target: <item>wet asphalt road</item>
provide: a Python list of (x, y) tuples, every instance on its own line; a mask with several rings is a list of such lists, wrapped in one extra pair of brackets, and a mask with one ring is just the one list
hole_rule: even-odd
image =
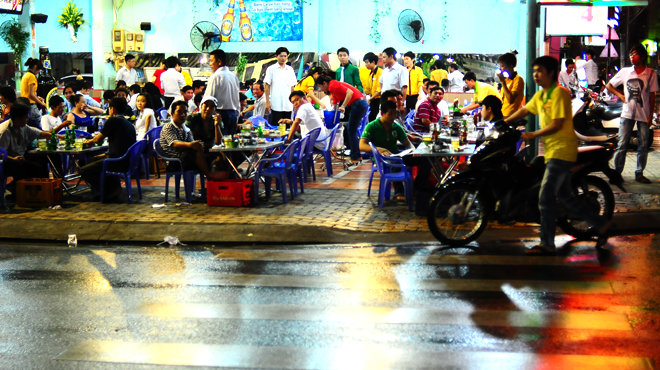
[(524, 257), (523, 247), (536, 241), (473, 243), (470, 248), (444, 248), (437, 244), (213, 247), (91, 246), (33, 245), (0, 241), (0, 368), (75, 368), (152, 368), (160, 365), (247, 368), (343, 368), (388, 369), (413, 368), (652, 368), (659, 361), (660, 255), (656, 235), (612, 237), (607, 252), (597, 253), (591, 241), (567, 243), (562, 256)]

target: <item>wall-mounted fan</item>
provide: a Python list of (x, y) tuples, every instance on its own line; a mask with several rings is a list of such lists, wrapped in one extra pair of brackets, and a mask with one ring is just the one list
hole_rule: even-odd
[(196, 49), (201, 52), (206, 53), (220, 48), (221, 43), (219, 27), (213, 23), (208, 21), (203, 21), (195, 24), (190, 31), (190, 38), (191, 42)]
[(424, 24), (422, 19), (420, 15), (415, 11), (411, 9), (405, 9), (399, 14), (398, 21), (398, 27), (400, 32), (404, 39), (410, 42), (414, 43), (418, 42), (423, 39), (424, 31)]

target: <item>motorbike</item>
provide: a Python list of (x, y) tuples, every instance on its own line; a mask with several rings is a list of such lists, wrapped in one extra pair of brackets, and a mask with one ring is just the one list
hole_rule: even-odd
[[(495, 125), (486, 139), (469, 159), (466, 169), (447, 179), (445, 183), (439, 185), (431, 199), (427, 219), (430, 230), (439, 241), (449, 245), (464, 245), (478, 238), (491, 220), (503, 224), (511, 224), (516, 222), (539, 223), (538, 196), (545, 168), (543, 157), (537, 157), (528, 164), (517, 150), (520, 144), (521, 133), (513, 126), (501, 121)], [(582, 135), (591, 145), (580, 147), (577, 160), (571, 171), (571, 180), (576, 196), (594, 212), (611, 220), (615, 203), (612, 190), (607, 182), (594, 174), (599, 172), (605, 175), (610, 182), (623, 190), (623, 180), (620, 174), (608, 165), (615, 150), (616, 137), (591, 137)], [(595, 235), (595, 231), (590, 229), (586, 221), (576, 218), (560, 205), (557, 214), (557, 225), (565, 232), (577, 238), (588, 238)]]

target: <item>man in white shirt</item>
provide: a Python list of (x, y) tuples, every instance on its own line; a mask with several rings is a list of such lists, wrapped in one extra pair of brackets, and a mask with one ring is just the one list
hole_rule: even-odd
[[(192, 86), (186, 85), (180, 90), (180, 95), (175, 98), (173, 102), (180, 101), (185, 101), (188, 105), (188, 111), (193, 112), (197, 110), (197, 106), (194, 101), (194, 97), (193, 90)], [(172, 111), (172, 106), (169, 107), (168, 112), (171, 117)]]
[(137, 81), (137, 72), (134, 67), (135, 67), (136, 61), (135, 56), (131, 54), (127, 54), (124, 59), (125, 59), (125, 64), (117, 73), (115, 80), (116, 81), (122, 80), (126, 82), (127, 86), (134, 85)]
[(451, 63), (449, 67), (449, 71), (448, 78), (450, 84), (449, 87), (449, 92), (463, 92), (464, 90), (465, 83), (463, 79), (464, 78), (464, 74), (460, 72), (456, 63)]
[[(629, 54), (632, 66), (621, 69), (610, 81), (606, 86), (608, 90), (623, 102), (617, 149), (614, 158), (614, 164), (617, 171), (622, 172), (625, 164), (626, 154), (625, 148), (628, 144), (633, 127), (637, 125), (638, 144), (637, 157), (637, 165), (635, 173), (635, 181), (647, 184), (652, 182), (642, 175), (646, 166), (648, 151), (647, 143), (650, 132), (649, 128), (655, 108), (655, 99), (658, 88), (657, 73), (652, 69), (647, 67), (647, 52), (643, 45), (637, 43), (631, 49)], [(619, 92), (616, 87), (623, 85), (624, 93)]]
[[(277, 123), (283, 123), (287, 124), (291, 127), (287, 142), (292, 141), (294, 135), (299, 126), (301, 136), (304, 137), (310, 131), (320, 127), (321, 131), (317, 139), (317, 141), (325, 139), (327, 135), (325, 127), (318, 113), (308, 101), (304, 92), (296, 90), (290, 93), (290, 102), (292, 103), (293, 111), (291, 119), (282, 119)], [(319, 149), (324, 149), (325, 146), (323, 142), (318, 142), (314, 145)]]
[(584, 68), (586, 75), (587, 82), (588, 86), (591, 85), (595, 85), (598, 81), (598, 68), (597, 64), (593, 60), (593, 51), (585, 51), (586, 59), (586, 63), (584, 64)]
[(217, 100), (217, 110), (220, 114), (222, 119), (223, 125), (222, 131), (223, 135), (230, 135), (236, 132), (240, 108), (239, 93), (239, 82), (238, 78), (226, 65), (226, 55), (223, 50), (217, 49), (210, 53), (209, 58), (209, 64), (214, 72), (208, 81), (204, 96), (214, 96)]
[(63, 128), (70, 124), (72, 122), (68, 121), (62, 122), (61, 116), (63, 115), (65, 107), (64, 99), (58, 95), (53, 95), (49, 100), (49, 104), (51, 111), (48, 115), (42, 116), (41, 123), (41, 127), (43, 131), (52, 132), (52, 131), (59, 132)]
[(566, 70), (559, 71), (559, 76), (558, 81), (560, 85), (565, 87), (570, 90), (573, 95), (576, 92), (578, 87), (578, 78), (575, 69), (575, 62), (570, 58), (565, 60), (565, 64)]
[[(381, 59), (383, 62), (383, 72), (380, 79), (381, 91), (385, 91), (393, 89), (401, 91), (405, 102), (408, 93), (409, 75), (408, 69), (396, 62), (396, 49), (389, 47), (384, 49), (381, 55)], [(373, 97), (380, 97), (380, 93), (376, 93)]]
[(265, 112), (270, 115), (269, 121), (273, 125), (277, 125), (280, 120), (284, 118), (288, 118), (291, 114), (292, 106), (289, 100), (289, 96), (297, 82), (296, 75), (292, 67), (286, 64), (289, 53), (288, 49), (284, 47), (279, 47), (276, 52), (277, 63), (267, 68), (264, 80)]
[(175, 69), (180, 63), (177, 57), (171, 56), (165, 60), (166, 67), (166, 71), (162, 73), (160, 77), (161, 87), (164, 92), (163, 96), (165, 104), (165, 108), (168, 109), (176, 97), (180, 95), (180, 91), (185, 85), (185, 81), (183, 75)]

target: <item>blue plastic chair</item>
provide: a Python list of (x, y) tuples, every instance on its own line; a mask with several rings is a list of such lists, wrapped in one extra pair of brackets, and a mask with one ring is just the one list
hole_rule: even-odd
[(384, 200), (390, 198), (391, 183), (396, 182), (402, 182), (404, 185), (405, 195), (410, 211), (413, 211), (413, 199), (412, 195), (413, 185), (413, 181), (412, 176), (403, 162), (403, 159), (398, 157), (391, 157), (383, 156), (372, 143), (369, 144), (380, 175), (379, 195), (378, 198), (379, 208), (383, 207)]
[[(100, 201), (104, 202), (104, 195), (105, 177), (108, 175), (118, 176), (124, 180), (128, 197), (128, 202), (131, 203), (133, 198), (132, 195), (131, 176), (135, 176), (139, 198), (142, 199), (141, 186), (139, 176), (139, 169), (141, 161), (141, 155), (144, 151), (147, 141), (145, 140), (140, 140), (133, 144), (123, 156), (119, 158), (108, 158), (104, 160), (101, 174), (100, 193)], [(108, 166), (113, 163), (119, 163), (123, 161), (124, 162), (128, 161), (128, 165), (126, 171), (113, 171), (108, 169)]]
[(337, 111), (330, 111), (324, 110), (324, 123), (327, 129), (333, 129), (340, 121), (340, 113)]
[(327, 175), (328, 177), (332, 177), (333, 172), (332, 165), (332, 155), (331, 151), (334, 140), (337, 132), (341, 125), (337, 124), (331, 131), (327, 138), (321, 140), (317, 140), (317, 142), (325, 142), (325, 146), (324, 149), (320, 150), (314, 147), (313, 149), (314, 151), (323, 155), (325, 163)]
[[(258, 191), (260, 179), (263, 177), (265, 181), (266, 191), (266, 199), (270, 198), (270, 195), (272, 178), (275, 178), (277, 184), (281, 190), (283, 198), (283, 202), (287, 203), (287, 196), (286, 181), (291, 178), (289, 176), (294, 160), (295, 151), (300, 149), (300, 139), (296, 139), (289, 144), (279, 155), (271, 158), (262, 159), (259, 163), (254, 180), (254, 199), (257, 200)], [(293, 195), (293, 184), (289, 183), (289, 187)]]
[(6, 207), (5, 198), (6, 184), (7, 178), (4, 173), (4, 162), (8, 156), (6, 151), (4, 148), (0, 147), (0, 206), (5, 207)]
[(303, 159), (304, 149), (308, 144), (310, 140), (310, 135), (305, 135), (299, 142), (298, 147), (294, 149), (293, 160), (289, 168), (289, 172), (288, 174), (290, 187), (292, 195), (292, 200), (298, 193), (298, 182), (300, 186), (300, 192), (304, 194), (303, 177)]
[(166, 109), (164, 108), (158, 108), (155, 113), (157, 118), (161, 120), (164, 120), (168, 118), (168, 113)]
[(195, 185), (195, 179), (198, 174), (200, 175), (200, 180), (202, 191), (205, 189), (205, 180), (204, 175), (200, 173), (197, 169), (191, 170), (184, 170), (182, 162), (179, 158), (172, 158), (168, 157), (162, 152), (162, 148), (160, 145), (160, 139), (156, 139), (153, 143), (153, 148), (158, 157), (167, 162), (176, 163), (179, 170), (171, 171), (166, 171), (165, 196), (165, 203), (168, 200), (169, 184), (170, 177), (174, 176), (175, 184), (175, 190), (176, 198), (179, 199), (180, 193), (180, 183), (182, 176), (184, 183), (184, 190), (187, 202), (192, 203), (192, 195)]
[[(148, 130), (145, 134), (145, 138), (148, 143), (142, 156), (143, 163), (143, 167), (145, 170), (145, 179), (149, 181), (150, 175), (150, 171), (149, 160), (151, 157), (158, 158), (156, 154), (153, 149), (153, 142), (160, 137), (163, 126), (157, 126)], [(156, 165), (157, 176), (160, 178), (160, 173)]]
[(309, 131), (307, 135), (309, 138), (304, 147), (301, 143), (302, 169), (302, 173), (304, 182), (307, 182), (308, 173), (312, 172), (311, 173), (313, 181), (316, 181), (314, 163), (314, 147), (317, 141), (320, 134), (322, 128), (320, 127)]
[(252, 123), (254, 127), (256, 127), (263, 123), (265, 128), (270, 129), (277, 129), (277, 127), (273, 126), (262, 116), (253, 116), (248, 119)]
[[(83, 130), (75, 129), (76, 138), (81, 138), (90, 139), (94, 136), (92, 134), (88, 132)], [(58, 135), (63, 135), (65, 134), (67, 130), (60, 130), (62, 131), (58, 132)]]

